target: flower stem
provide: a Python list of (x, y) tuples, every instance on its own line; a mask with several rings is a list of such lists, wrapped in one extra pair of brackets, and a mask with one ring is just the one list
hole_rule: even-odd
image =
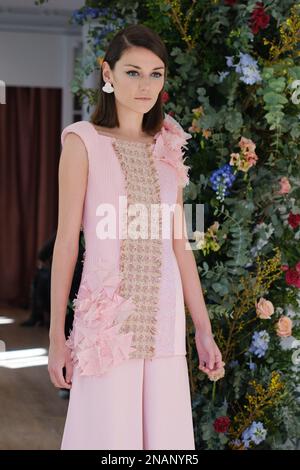
[(216, 383), (214, 380), (212, 390), (212, 402), (216, 401), (215, 400), (216, 392)]

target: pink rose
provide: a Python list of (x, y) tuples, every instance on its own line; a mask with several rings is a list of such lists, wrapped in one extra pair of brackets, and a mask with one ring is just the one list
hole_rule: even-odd
[(273, 315), (274, 311), (274, 307), (271, 301), (269, 301), (261, 297), (258, 303), (255, 303), (257, 316), (261, 319), (270, 319), (271, 315)]
[(291, 186), (287, 177), (282, 177), (279, 182), (280, 184), (280, 191), (279, 189), (278, 194), (287, 194), (291, 190)]
[(276, 326), (276, 331), (278, 336), (283, 337), (291, 336), (292, 332), (292, 322), (290, 318), (285, 316), (281, 316)]

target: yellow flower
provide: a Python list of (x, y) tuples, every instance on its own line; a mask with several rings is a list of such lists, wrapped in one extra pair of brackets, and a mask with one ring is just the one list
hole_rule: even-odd
[(238, 153), (231, 153), (230, 156), (231, 158), (229, 164), (232, 166), (238, 165), (240, 162), (240, 154)]
[(197, 119), (198, 118), (204, 113), (204, 111), (203, 106), (200, 106), (196, 108), (191, 109), (193, 110), (192, 111)]

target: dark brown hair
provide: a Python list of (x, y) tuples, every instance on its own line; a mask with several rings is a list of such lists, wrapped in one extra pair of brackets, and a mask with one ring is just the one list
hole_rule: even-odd
[[(148, 27), (142, 24), (130, 25), (117, 33), (111, 41), (102, 61), (107, 61), (111, 69), (113, 70), (116, 62), (120, 59), (124, 51), (134, 46), (143, 47), (151, 51), (155, 54), (164, 62), (165, 68), (165, 81), (166, 79), (168, 60), (168, 54), (165, 46), (158, 34)], [(98, 100), (90, 121), (93, 124), (110, 128), (119, 126), (114, 93), (105, 93), (102, 89), (105, 83), (103, 79), (101, 66), (100, 73), (100, 84), (98, 88)], [(153, 135), (161, 129), (164, 116), (162, 96), (164, 90), (162, 89), (155, 104), (150, 111), (144, 114), (142, 124), (142, 128), (143, 132)]]

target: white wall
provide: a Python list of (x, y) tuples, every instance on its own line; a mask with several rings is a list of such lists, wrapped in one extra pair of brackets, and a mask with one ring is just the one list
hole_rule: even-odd
[(64, 127), (72, 122), (73, 98), (70, 88), (73, 76), (74, 58), (74, 49), (82, 42), (82, 28), (78, 26), (69, 26), (67, 22), (70, 14), (66, 15), (56, 11), (54, 15), (50, 13), (46, 15), (36, 6), (36, 14), (32, 14), (32, 9), (29, 15), (20, 10), (8, 11), (3, 8), (3, 4), (0, 0), (0, 79), (8, 86), (57, 87), (62, 88), (62, 126)]

